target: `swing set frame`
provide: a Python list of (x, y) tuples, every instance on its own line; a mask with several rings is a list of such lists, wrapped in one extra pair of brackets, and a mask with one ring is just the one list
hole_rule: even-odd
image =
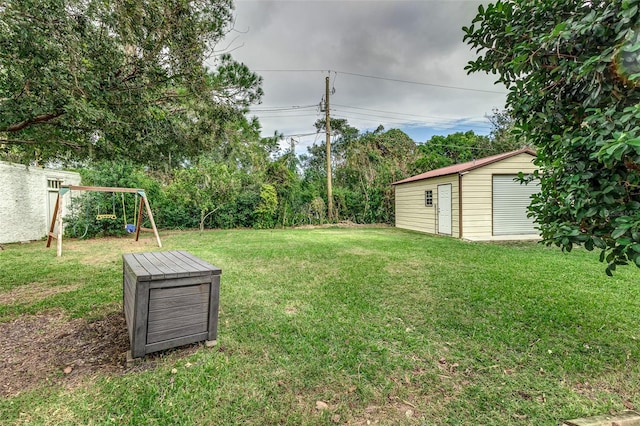
[[(153, 232), (157, 241), (158, 247), (163, 247), (160, 238), (153, 216), (145, 191), (143, 189), (135, 188), (107, 187), (79, 186), (75, 185), (62, 185), (59, 190), (49, 230), (46, 247), (49, 248), (53, 239), (57, 239), (57, 257), (62, 256), (63, 222), (62, 218), (63, 214), (63, 204), (62, 200), (65, 194), (71, 191), (87, 191), (100, 192), (123, 193), (131, 193), (138, 194), (140, 198), (137, 221), (135, 225), (136, 229), (135, 234), (135, 241), (138, 241), (140, 231)], [(143, 206), (144, 206), (152, 228), (144, 228), (141, 226), (142, 222)], [(57, 232), (55, 232), (57, 224)]]

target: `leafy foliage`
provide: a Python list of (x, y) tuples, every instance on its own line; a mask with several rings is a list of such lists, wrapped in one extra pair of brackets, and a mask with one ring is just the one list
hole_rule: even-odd
[(436, 135), (423, 144), (418, 145), (418, 157), (414, 165), (415, 173), (419, 173), (455, 164), (466, 162), (485, 157), (519, 149), (523, 146), (517, 139), (506, 135), (505, 127), (510, 125), (507, 112), (498, 112), (494, 110), (494, 114), (489, 118), (494, 128), (490, 136), (477, 135), (472, 131), (454, 133), (444, 136)]
[(464, 38), (481, 55), (466, 66), (469, 72), (492, 72), (509, 90), (507, 104), (514, 116), (516, 134), (537, 149), (541, 192), (534, 200), (530, 209), (540, 227), (544, 241), (570, 251), (574, 245), (581, 244), (589, 250), (601, 249), (601, 261), (606, 261), (608, 275), (619, 265), (632, 261), (640, 266), (640, 39), (638, 27), (640, 0), (607, 1), (603, 0), (555, 0), (542, 2), (526, 0), (500, 1), (480, 8), (471, 26), (464, 28)]
[(259, 100), (261, 79), (226, 54), (216, 59), (217, 69), (212, 72), (204, 67), (204, 60), (212, 55), (214, 45), (229, 31), (232, 14), (232, 0), (146, 0), (142, 1), (58, 0), (2, 0), (0, 4), (0, 129), (3, 151), (13, 159), (45, 162), (49, 160), (78, 161), (109, 159), (124, 159), (152, 166), (190, 159), (211, 148), (213, 137), (222, 131), (222, 123), (238, 115), (237, 109)]
[(491, 124), (491, 130), (489, 136), (491, 143), (490, 145), (492, 150), (491, 153), (486, 155), (487, 156), (519, 149), (525, 146), (513, 132), (514, 126), (514, 119), (512, 111), (507, 109), (501, 110), (494, 108), (491, 114), (485, 116)]
[(202, 158), (195, 166), (182, 169), (177, 171), (167, 192), (169, 197), (179, 201), (190, 209), (199, 211), (199, 229), (204, 230), (204, 221), (208, 216), (228, 203), (232, 203), (233, 199), (239, 188), (239, 181), (224, 163), (216, 163), (207, 158)]
[[(372, 132), (359, 133), (357, 129), (350, 126), (346, 120), (332, 120), (332, 129), (336, 131), (336, 137), (332, 145), (332, 167), (334, 171), (334, 193), (338, 220), (349, 220), (359, 223), (393, 223), (394, 198), (391, 183), (411, 175), (416, 154), (416, 143), (399, 129), (386, 130), (381, 126)], [(309, 155), (303, 158), (304, 183), (326, 199), (325, 185), (326, 173), (326, 156), (325, 143), (309, 146)], [(318, 130), (324, 129), (324, 120), (318, 120), (315, 125)], [(312, 210), (317, 217), (317, 208), (310, 206)]]
[(427, 142), (418, 146), (419, 157), (415, 163), (416, 172), (419, 173), (459, 163), (470, 161), (476, 158), (481, 158), (485, 156), (485, 152), (490, 142), (487, 136), (476, 135), (472, 130), (467, 132), (458, 132), (444, 136), (435, 135)]
[(254, 226), (258, 228), (273, 228), (275, 221), (275, 215), (278, 204), (278, 199), (276, 190), (273, 185), (267, 184), (262, 184), (260, 191), (260, 202), (256, 208), (255, 212), (257, 215), (257, 220)]

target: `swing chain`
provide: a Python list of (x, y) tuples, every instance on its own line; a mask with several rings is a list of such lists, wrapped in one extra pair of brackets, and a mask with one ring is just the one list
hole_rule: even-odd
[(100, 204), (98, 204), (98, 213), (96, 217), (96, 220), (112, 219), (116, 219), (117, 218), (115, 210), (115, 193), (112, 193), (112, 214), (100, 214), (99, 211)]

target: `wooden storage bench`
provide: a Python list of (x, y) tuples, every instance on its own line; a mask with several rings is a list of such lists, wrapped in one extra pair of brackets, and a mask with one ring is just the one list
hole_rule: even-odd
[(213, 345), (217, 337), (220, 277), (222, 270), (184, 251), (123, 254), (123, 307), (129, 334), (132, 358), (141, 357), (149, 353), (205, 340)]

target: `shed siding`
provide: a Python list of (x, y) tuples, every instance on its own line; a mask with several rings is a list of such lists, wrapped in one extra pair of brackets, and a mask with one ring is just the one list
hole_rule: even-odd
[[(47, 235), (49, 223), (49, 200), (48, 179), (60, 179), (65, 184), (76, 185), (80, 184), (80, 175), (76, 173), (50, 169), (45, 169), (4, 162), (0, 162), (0, 218), (0, 243), (7, 243), (34, 240), (40, 239)], [(64, 209), (68, 211), (68, 204)]]
[(496, 236), (492, 235), (492, 176), (498, 174), (516, 174), (521, 171), (525, 173), (532, 173), (536, 168), (533, 163), (534, 157), (525, 153), (523, 153), (471, 171), (462, 176), (463, 238), (471, 240), (531, 239), (540, 236), (528, 234), (524, 235)]
[[(424, 232), (434, 234), (438, 233), (437, 211), (438, 189), (438, 185), (451, 184), (452, 214), (452, 221), (451, 228), (453, 237), (460, 237), (459, 232), (459, 205), (458, 174), (444, 176), (396, 185), (395, 189), (396, 227), (406, 229)], [(433, 201), (434, 205), (429, 207), (425, 207), (425, 191), (433, 190)]]

